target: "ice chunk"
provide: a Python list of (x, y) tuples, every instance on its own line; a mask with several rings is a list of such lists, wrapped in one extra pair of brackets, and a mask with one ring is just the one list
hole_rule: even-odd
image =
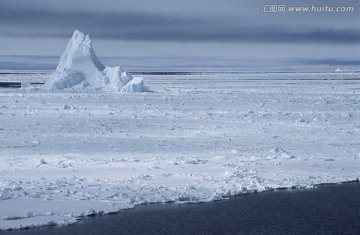
[(144, 86), (143, 79), (140, 77), (135, 77), (125, 85), (121, 90), (127, 92), (143, 92), (144, 90)]
[(22, 81), (21, 84), (21, 89), (27, 89), (32, 88), (32, 86), (30, 82), (26, 81)]
[(65, 51), (60, 58), (59, 63), (55, 71), (49, 80), (48, 80), (43, 87), (44, 90), (61, 90), (69, 88), (73, 89), (82, 90), (86, 89), (89, 90), (95, 89), (96, 90), (103, 89), (107, 90), (133, 92), (140, 92), (144, 91), (144, 87), (142, 78), (134, 78), (122, 68), (120, 66), (112, 67), (105, 67), (98, 59), (92, 46), (89, 36), (77, 30), (75, 30), (72, 37), (69, 41)]
[(133, 78), (133, 77), (124, 70), (126, 69), (124, 69), (119, 66), (113, 67), (109, 67), (107, 66), (104, 70), (105, 77), (108, 79), (104, 79), (104, 83), (107, 84), (113, 88), (120, 90), (127, 84), (134, 79)]
[(343, 70), (339, 68), (338, 68), (334, 71), (337, 72), (343, 72)]

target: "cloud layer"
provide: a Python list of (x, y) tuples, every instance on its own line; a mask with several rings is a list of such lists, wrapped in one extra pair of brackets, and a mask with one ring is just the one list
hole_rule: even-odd
[[(92, 38), (105, 40), (150, 43), (144, 46), (144, 58), (159, 51), (149, 49), (152, 43), (157, 43), (156, 50), (163, 50), (163, 56), (175, 54), (162, 48), (164, 43), (173, 43), (173, 50), (182, 53), (184, 44), (190, 44), (207, 45), (213, 43), (218, 44), (207, 48), (202, 46), (204, 53), (208, 50), (219, 51), (219, 45), (223, 44), (228, 45), (226, 53), (221, 52), (219, 56), (227, 55), (231, 58), (238, 59), (251, 59), (253, 55), (246, 53), (246, 57), (236, 53), (241, 53), (241, 44), (245, 50), (248, 44), (258, 44), (262, 49), (266, 59), (271, 52), (277, 58), (285, 59), (287, 55), (292, 60), (297, 49), (290, 51), (284, 46), (275, 51), (270, 48), (274, 45), (296, 45), (291, 48), (307, 48), (306, 51), (316, 51), (316, 57), (322, 51), (332, 51), (334, 47), (348, 45), (352, 50), (344, 51), (339, 54), (338, 49), (332, 53), (323, 53), (323, 58), (313, 58), (310, 53), (306, 59), (303, 55), (298, 57), (298, 63), (302, 65), (319, 61), (333, 61), (333, 64), (350, 61), (344, 65), (359, 66), (354, 56), (360, 53), (360, 15), (358, 14), (360, 3), (354, 0), (350, 0), (339, 2), (321, 0), (313, 1), (309, 0), (285, 2), (289, 4), (306, 6), (315, 5), (328, 5), (341, 4), (355, 7), (355, 13), (332, 14), (322, 13), (289, 13), (267, 14), (261, 12), (261, 7), (269, 1), (231, 0), (200, 0), (196, 1), (184, 0), (180, 1), (170, 0), (124, 0), (120, 1), (110, 0), (105, 2), (96, 0), (81, 0), (77, 1), (63, 0), (45, 1), (35, 0), (30, 2), (18, 0), (8, 1), (0, 0), (0, 26), (1, 30), (0, 43), (8, 38), (32, 38), (39, 41), (46, 42), (55, 39), (64, 39), (70, 37), (75, 28), (90, 34)], [(8, 48), (5, 55), (22, 54), (17, 51), (10, 52)], [(113, 50), (125, 51), (121, 45)], [(277, 0), (273, 0), (271, 4), (284, 3)], [(45, 54), (39, 47), (39, 54)], [(218, 56), (215, 52), (210, 56)], [(260, 59), (257, 55), (254, 59)]]
[[(157, 41), (204, 41), (227, 42), (250, 42), (305, 43), (311, 42), (328, 43), (360, 43), (360, 28), (353, 24), (343, 25), (354, 18), (360, 23), (360, 17), (356, 18), (355, 13), (341, 16), (336, 15), (330, 18), (326, 15), (316, 14), (305, 15), (303, 14), (269, 15), (260, 12), (260, 4), (253, 4), (253, 14), (246, 12), (241, 12), (241, 6), (237, 5), (240, 14), (236, 15), (226, 12), (219, 12), (216, 16), (210, 11), (204, 11), (203, 15), (194, 13), (189, 15), (181, 12), (174, 14), (165, 11), (145, 12), (122, 9), (96, 12), (92, 10), (85, 11), (74, 8), (68, 11), (52, 9), (53, 8), (44, 9), (31, 7), (31, 8), (18, 7), (11, 5), (1, 5), (0, 10), (0, 23), (3, 35), (42, 37), (67, 37), (76, 28), (84, 31), (96, 37), (107, 39)], [(329, 19), (335, 19), (331, 25), (329, 25)], [(323, 21), (322, 25), (315, 21)], [(199, 9), (205, 6), (199, 5)], [(307, 23), (303, 20), (312, 21)], [(336, 18), (341, 19), (340, 23)]]

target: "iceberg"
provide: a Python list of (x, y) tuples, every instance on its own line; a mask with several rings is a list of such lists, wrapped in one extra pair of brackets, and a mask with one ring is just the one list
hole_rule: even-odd
[(77, 30), (75, 30), (72, 37), (69, 41), (66, 49), (60, 59), (57, 67), (50, 79), (46, 82), (42, 88), (44, 90), (61, 90), (65, 89), (86, 90), (102, 90), (130, 92), (141, 92), (146, 91), (142, 77), (132, 77), (126, 70), (119, 66), (114, 67), (104, 66), (98, 59), (94, 50), (89, 36)]
[(338, 72), (343, 72), (343, 70), (339, 68), (335, 69), (335, 72), (340, 73)]

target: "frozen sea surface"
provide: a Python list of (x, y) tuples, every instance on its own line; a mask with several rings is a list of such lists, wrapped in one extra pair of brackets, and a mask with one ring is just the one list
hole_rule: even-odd
[[(349, 181), (360, 177), (360, 73), (221, 73), (186, 74), (143, 74), (144, 80), (153, 92), (135, 94), (103, 92), (49, 92), (2, 88), (0, 94), (0, 229), (19, 228), (46, 225), (75, 223), (79, 217), (90, 214), (111, 212), (149, 202), (207, 202), (242, 193), (288, 187), (311, 187), (315, 184)], [(45, 82), (50, 74), (37, 72), (26, 74), (0, 74), (0, 81), (16, 81)]]

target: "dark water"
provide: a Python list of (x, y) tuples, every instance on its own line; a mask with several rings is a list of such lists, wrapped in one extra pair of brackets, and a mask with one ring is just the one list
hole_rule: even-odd
[(188, 205), (162, 204), (138, 206), (134, 209), (122, 211), (114, 215), (97, 216), (85, 218), (79, 223), (72, 226), (39, 228), (17, 231), (4, 231), (0, 233), (8, 235), (37, 234), (59, 234), (63, 235), (80, 234), (207, 234), (360, 234), (360, 183), (347, 183), (339, 185), (323, 185), (311, 190), (285, 190), (238, 196), (228, 200), (211, 203), (194, 204)]

